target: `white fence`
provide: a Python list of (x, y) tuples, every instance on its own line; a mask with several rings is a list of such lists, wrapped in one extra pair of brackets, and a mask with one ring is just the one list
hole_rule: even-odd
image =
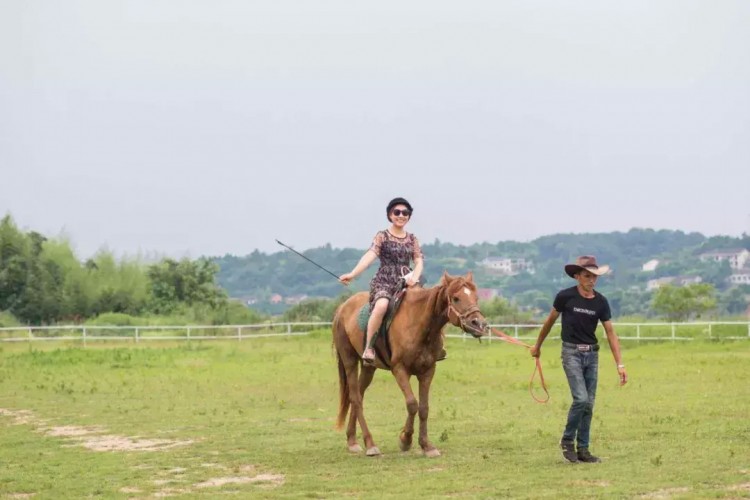
[(85, 345), (90, 341), (129, 341), (137, 343), (142, 341), (165, 340), (238, 340), (265, 337), (308, 335), (311, 330), (330, 327), (330, 322), (290, 322), (286, 323), (268, 323), (249, 325), (192, 325), (170, 326), (99, 326), (79, 325), (75, 326), (15, 327), (0, 328), (0, 342), (69, 341), (79, 341)]
[[(264, 337), (277, 337), (307, 335), (311, 330), (330, 328), (331, 322), (289, 322), (285, 323), (268, 323), (249, 325), (229, 325), (211, 326), (193, 325), (171, 326), (71, 326), (22, 327), (0, 328), (0, 342), (70, 341), (79, 342), (85, 346), (88, 341), (128, 341), (136, 343), (147, 341), (172, 340), (242, 340)], [(750, 322), (694, 322), (690, 323), (613, 323), (619, 339), (641, 341), (653, 340), (658, 341), (727, 340), (750, 340)], [(518, 339), (532, 341), (537, 337), (541, 324), (499, 324), (491, 326)], [(468, 340), (472, 337), (451, 326), (446, 331), (448, 337)], [(551, 333), (550, 338), (559, 338), (559, 322)], [(490, 336), (484, 338), (490, 342), (500, 340)]]

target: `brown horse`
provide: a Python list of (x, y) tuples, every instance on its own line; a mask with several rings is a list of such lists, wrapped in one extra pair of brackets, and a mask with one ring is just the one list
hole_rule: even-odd
[[(407, 418), (399, 437), (401, 451), (407, 451), (411, 448), (415, 417), (418, 411), (420, 416), (419, 443), (424, 453), (429, 457), (439, 456), (440, 452), (428, 439), (427, 425), (430, 387), (435, 371), (437, 358), (442, 348), (442, 329), (449, 322), (476, 337), (484, 336), (488, 324), (477, 306), (477, 295), (472, 273), (465, 276), (452, 277), (445, 272), (438, 286), (429, 289), (409, 288), (390, 326), (389, 333), (392, 354), (387, 366), (378, 358), (374, 367), (361, 363), (364, 333), (358, 326), (358, 312), (368, 301), (368, 292), (361, 292), (352, 296), (337, 309), (333, 322), (333, 341), (337, 356), (340, 387), (340, 402), (336, 428), (341, 429), (350, 406), (351, 410), (346, 434), (349, 451), (355, 453), (363, 451), (356, 440), (356, 423), (359, 421), (368, 457), (380, 454), (366, 423), (363, 408), (364, 393), (371, 382), (376, 368), (390, 369), (404, 395), (406, 402)], [(412, 374), (419, 380), (419, 401), (415, 396), (409, 384)], [(383, 352), (383, 338), (378, 338), (375, 345)]]

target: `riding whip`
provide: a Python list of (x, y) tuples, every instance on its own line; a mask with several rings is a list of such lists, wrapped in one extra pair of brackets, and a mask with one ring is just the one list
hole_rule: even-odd
[(275, 240), (278, 244), (290, 250), (319, 268), (331, 275), (338, 281), (339, 277), (332, 272), (315, 262), (301, 253), (288, 246), (277, 239)]

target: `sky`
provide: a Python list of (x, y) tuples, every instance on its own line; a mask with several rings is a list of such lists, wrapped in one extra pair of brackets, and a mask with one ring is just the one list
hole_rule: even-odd
[(189, 257), (281, 251), (275, 238), (300, 250), (321, 246), (367, 248), (374, 234), (388, 225), (384, 206), (395, 196), (407, 197), (416, 210), (408, 227), (424, 244), (438, 240), (460, 244), (509, 240), (526, 241), (549, 234), (624, 231), (636, 227), (736, 236), (750, 232), (750, 4), (745, 0), (569, 0), (466, 1), (238, 0), (3, 0), (0, 4), (0, 216), (10, 213), (20, 228), (69, 239), (82, 259), (104, 248), (121, 255), (150, 254)]

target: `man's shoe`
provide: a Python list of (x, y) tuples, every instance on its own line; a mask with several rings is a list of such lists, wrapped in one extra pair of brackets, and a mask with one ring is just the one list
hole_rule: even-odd
[(574, 442), (570, 441), (560, 440), (560, 447), (564, 459), (569, 462), (574, 463), (578, 462), (578, 455), (576, 454)]
[(579, 448), (577, 452), (577, 457), (578, 461), (582, 462), (591, 463), (597, 463), (601, 462), (601, 459), (593, 455), (589, 452), (588, 448)]

